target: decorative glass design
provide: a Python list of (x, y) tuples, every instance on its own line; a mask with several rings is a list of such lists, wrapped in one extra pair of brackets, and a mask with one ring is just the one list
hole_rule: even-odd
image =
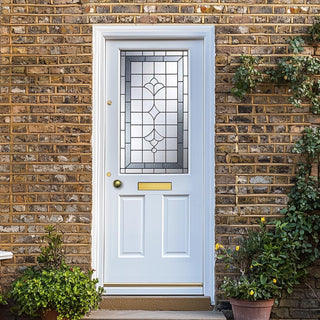
[(121, 108), (120, 169), (120, 173), (188, 173), (188, 51), (184, 50), (178, 51), (125, 51), (120, 52), (121, 66), (121, 75), (120, 94)]

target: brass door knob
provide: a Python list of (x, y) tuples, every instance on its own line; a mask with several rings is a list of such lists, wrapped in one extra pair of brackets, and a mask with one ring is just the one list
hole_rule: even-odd
[(113, 181), (113, 185), (116, 189), (117, 188), (121, 187), (122, 183), (120, 180), (115, 180)]

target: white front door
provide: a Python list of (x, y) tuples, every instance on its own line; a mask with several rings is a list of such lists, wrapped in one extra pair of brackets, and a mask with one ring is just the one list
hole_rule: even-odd
[(204, 195), (204, 153), (203, 44), (202, 40), (164, 41), (131, 41), (111, 40), (106, 42), (106, 98), (108, 102), (105, 123), (106, 146), (105, 163), (106, 172), (105, 221), (106, 247), (104, 281), (107, 293), (116, 294), (203, 294)]
[(93, 146), (92, 266), (96, 271), (95, 275), (99, 280), (99, 285), (104, 285), (108, 294), (203, 294), (211, 297), (214, 305), (214, 99), (214, 26), (168, 25), (98, 25), (93, 27)]

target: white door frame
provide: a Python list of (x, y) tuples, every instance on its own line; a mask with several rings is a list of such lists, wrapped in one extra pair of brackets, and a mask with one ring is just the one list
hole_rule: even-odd
[(113, 25), (93, 25), (93, 131), (92, 136), (93, 158), (93, 196), (92, 219), (92, 266), (96, 271), (95, 276), (99, 278), (100, 284), (102, 286), (105, 245), (104, 229), (105, 223), (105, 203), (104, 199), (105, 189), (106, 170), (102, 155), (106, 153), (105, 142), (105, 137), (102, 130), (107, 106), (105, 93), (106, 75), (106, 67), (105, 60), (106, 54), (105, 41), (110, 39), (125, 40), (141, 39), (146, 40), (187, 40), (198, 39), (203, 40), (204, 46), (204, 115), (204, 163), (204, 205), (205, 211), (204, 226), (204, 295), (210, 296), (213, 304), (215, 291), (214, 262), (214, 235), (215, 221), (214, 217), (215, 201), (214, 160), (215, 98), (215, 53), (214, 26), (170, 25)]

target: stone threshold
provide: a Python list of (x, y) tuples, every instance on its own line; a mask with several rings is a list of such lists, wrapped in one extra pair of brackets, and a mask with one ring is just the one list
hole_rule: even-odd
[(226, 320), (225, 316), (221, 312), (213, 311), (156, 311), (134, 310), (97, 310), (91, 312), (88, 316), (84, 317), (83, 320), (87, 319), (88, 320)]

